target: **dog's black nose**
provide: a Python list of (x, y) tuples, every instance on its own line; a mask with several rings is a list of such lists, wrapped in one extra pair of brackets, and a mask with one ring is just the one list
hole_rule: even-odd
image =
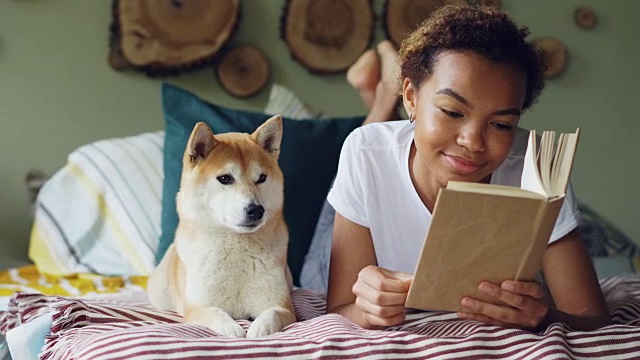
[(255, 221), (260, 220), (263, 216), (265, 210), (263, 206), (253, 203), (252, 203), (245, 208), (245, 212), (247, 216), (250, 220)]

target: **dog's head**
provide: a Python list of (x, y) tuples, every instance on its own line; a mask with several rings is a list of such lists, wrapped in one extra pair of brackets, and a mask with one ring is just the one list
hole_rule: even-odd
[(283, 175), (278, 165), (282, 135), (282, 117), (274, 116), (266, 121), (253, 134), (237, 133), (230, 133), (215, 135), (205, 123), (196, 124), (188, 142), (184, 155), (180, 190), (177, 197), (177, 206), (180, 219), (194, 221), (208, 227), (226, 227), (238, 232), (254, 232), (275, 217), (281, 215), (284, 200), (283, 187)]

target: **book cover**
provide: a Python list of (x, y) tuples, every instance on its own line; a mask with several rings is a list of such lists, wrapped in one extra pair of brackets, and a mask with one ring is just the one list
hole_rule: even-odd
[(497, 302), (477, 289), (480, 282), (487, 281), (498, 284), (507, 279), (533, 281), (541, 269), (543, 255), (563, 203), (579, 135), (579, 130), (571, 134), (561, 134), (556, 147), (554, 132), (544, 132), (539, 148), (535, 131), (531, 131), (524, 166), (521, 188), (487, 184), (450, 182), (446, 188), (440, 190), (434, 209), (433, 216), (406, 301), (406, 307), (429, 310), (468, 311), (459, 304), (464, 295), (488, 302)]

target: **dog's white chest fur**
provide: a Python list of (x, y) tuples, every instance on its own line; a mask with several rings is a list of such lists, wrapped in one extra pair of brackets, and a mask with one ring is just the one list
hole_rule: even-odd
[(286, 256), (286, 238), (276, 239), (259, 238), (261, 234), (241, 235), (223, 231), (198, 236), (197, 238), (182, 238), (178, 230), (176, 241), (178, 254), (182, 262), (190, 264), (185, 269), (185, 296), (187, 301), (198, 306), (214, 306), (225, 310), (234, 318), (254, 318), (262, 311), (263, 304), (272, 303), (275, 297), (285, 296), (289, 289), (286, 277), (286, 271), (281, 259)]

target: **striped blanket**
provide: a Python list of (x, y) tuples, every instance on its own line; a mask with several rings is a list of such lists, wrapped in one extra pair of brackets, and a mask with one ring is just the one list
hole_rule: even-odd
[[(43, 313), (52, 312), (53, 321), (50, 333), (40, 354), (40, 359), (151, 359), (174, 358), (206, 359), (215, 358), (320, 358), (343, 359), (366, 358), (556, 358), (640, 358), (640, 275), (628, 275), (602, 280), (601, 285), (609, 305), (614, 324), (596, 331), (586, 332), (573, 331), (562, 324), (554, 324), (540, 333), (531, 333), (521, 330), (503, 328), (475, 322), (458, 320), (453, 314), (436, 312), (409, 312), (405, 323), (383, 330), (365, 330), (336, 314), (324, 315), (324, 298), (317, 293), (297, 288), (293, 293), (297, 322), (270, 337), (258, 339), (234, 339), (221, 337), (205, 326), (182, 324), (178, 315), (172, 312), (152, 310), (142, 290), (136, 298), (125, 301), (89, 300), (20, 292), (12, 295), (7, 312), (0, 314), (0, 332), (4, 333), (19, 324), (31, 321)], [(247, 329), (251, 322), (240, 320), (240, 325)]]

